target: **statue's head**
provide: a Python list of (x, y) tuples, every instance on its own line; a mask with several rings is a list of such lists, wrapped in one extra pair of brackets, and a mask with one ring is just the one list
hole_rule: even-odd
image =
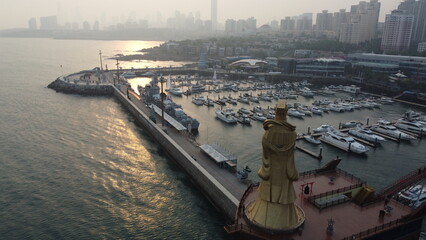
[(276, 117), (278, 117), (282, 119), (283, 118), (285, 119), (287, 114), (288, 108), (286, 102), (283, 100), (279, 100), (276, 105), (275, 108), (275, 113)]

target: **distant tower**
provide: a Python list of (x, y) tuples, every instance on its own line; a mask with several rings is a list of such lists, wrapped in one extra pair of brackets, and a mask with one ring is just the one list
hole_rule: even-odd
[(215, 32), (217, 29), (217, 0), (211, 0), (211, 28), (212, 32)]

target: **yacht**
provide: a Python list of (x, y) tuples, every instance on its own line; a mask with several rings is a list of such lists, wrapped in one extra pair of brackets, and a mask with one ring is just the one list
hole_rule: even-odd
[(230, 114), (223, 111), (219, 109), (218, 109), (216, 110), (215, 111), (216, 117), (225, 122), (225, 123), (232, 124), (237, 123), (237, 118)]
[(340, 126), (343, 128), (353, 128), (357, 126), (357, 125), (361, 123), (354, 121), (350, 121), (345, 123), (344, 123)]
[(256, 97), (253, 96), (249, 98), (249, 101), (257, 103), (259, 103), (259, 99)]
[(208, 98), (207, 99), (204, 103), (205, 105), (209, 107), (214, 106), (214, 101), (212, 99)]
[(372, 127), (371, 129), (376, 132), (392, 137), (397, 139), (409, 141), (414, 140), (416, 139), (412, 136), (407, 134), (400, 131), (394, 126), (389, 123), (390, 122), (384, 121), (379, 121), (377, 125), (373, 126)]
[(204, 105), (205, 99), (202, 97), (193, 97), (192, 99), (192, 103), (196, 104), (197, 105)]
[(169, 89), (169, 93), (170, 93), (176, 96), (180, 96), (184, 93), (183, 92), (180, 88), (175, 88), (177, 87)]
[(253, 116), (253, 117), (255, 120), (263, 122), (264, 121), (267, 119), (262, 113), (255, 113)]
[(244, 115), (241, 115), (237, 118), (238, 122), (244, 125), (251, 125), (251, 120), (247, 115), (243, 114)]
[(133, 72), (124, 72), (124, 73), (120, 75), (122, 77), (127, 79), (128, 78), (134, 78), (138, 76)]
[(307, 142), (317, 145), (321, 144), (321, 141), (320, 141), (316, 139), (311, 135), (304, 135), (303, 137)]
[(303, 91), (299, 94), (302, 96), (308, 98), (312, 98), (314, 97), (314, 93), (310, 90), (304, 89), (306, 90), (301, 90)]
[(321, 126), (317, 128), (312, 130), (314, 134), (315, 133), (323, 133), (327, 132), (330, 127), (331, 129), (331, 126), (329, 125), (321, 125)]
[(240, 108), (239, 111), (240, 112), (244, 114), (250, 114), (250, 111), (248, 109), (244, 108)]
[(253, 112), (260, 113), (264, 112), (263, 111), (262, 107), (260, 106), (257, 106), (253, 107)]
[(374, 132), (368, 129), (363, 128), (359, 126), (356, 126), (356, 128), (349, 130), (349, 134), (350, 134), (361, 139), (368, 140), (366, 141), (378, 143), (379, 142), (385, 141), (386, 140), (382, 137), (375, 134), (374, 133)]
[(322, 115), (323, 111), (317, 107), (312, 107), (311, 110), (312, 113), (318, 115)]
[(324, 141), (329, 144), (337, 147), (341, 149), (345, 150), (359, 154), (363, 154), (369, 151), (368, 147), (365, 146), (361, 144), (356, 141), (351, 137), (348, 135), (332, 129), (331, 129), (320, 138)]
[(403, 130), (417, 134), (424, 135), (426, 135), (426, 127), (419, 123), (415, 121), (407, 121), (402, 119), (398, 119), (394, 126), (402, 130)]
[(310, 117), (312, 116), (312, 112), (305, 107), (300, 106), (297, 108), (297, 112), (298, 111), (303, 114), (305, 114), (305, 116), (309, 116)]
[(294, 117), (298, 118), (303, 119), (303, 118), (305, 115), (305, 114), (300, 112), (293, 108), (290, 108), (287, 113), (288, 116)]
[(194, 84), (196, 85), (192, 85), (191, 88), (191, 93), (197, 93), (205, 91), (205, 86), (201, 84)]
[(242, 103), (249, 104), (249, 100), (248, 99), (244, 97), (240, 97), (240, 98), (236, 100)]
[(336, 112), (340, 112), (341, 113), (345, 111), (343, 108), (338, 105), (334, 104), (330, 104), (329, 107), (330, 111)]

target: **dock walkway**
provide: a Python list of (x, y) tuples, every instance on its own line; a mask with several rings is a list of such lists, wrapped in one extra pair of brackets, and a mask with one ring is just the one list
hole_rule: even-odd
[[(211, 159), (205, 153), (201, 151), (198, 143), (190, 138), (189, 133), (185, 131), (179, 131), (171, 126), (165, 126), (166, 131), (168, 136), (170, 137), (177, 143), (196, 161), (234, 196), (237, 200), (241, 199), (244, 192), (248, 186), (242, 182), (238, 181), (236, 173), (232, 173), (228, 170), (220, 167)], [(139, 108), (143, 112), (148, 116), (150, 110), (139, 96), (131, 90), (129, 92), (129, 100)], [(158, 126), (162, 127), (162, 123), (161, 118), (157, 116), (156, 123)], [(127, 90), (123, 85), (120, 90), (125, 94)]]

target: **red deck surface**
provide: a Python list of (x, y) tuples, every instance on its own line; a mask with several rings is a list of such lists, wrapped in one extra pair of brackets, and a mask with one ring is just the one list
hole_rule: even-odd
[[(276, 239), (342, 239), (381, 225), (391, 222), (411, 213), (412, 209), (392, 199), (388, 204), (393, 210), (385, 214), (383, 218), (379, 217), (380, 210), (384, 210), (384, 201), (378, 202), (365, 207), (360, 206), (351, 201), (320, 209), (310, 202), (306, 196), (303, 200), (301, 197), (302, 190), (300, 184), (314, 182), (312, 190), (314, 195), (316, 195), (338, 189), (352, 186), (363, 183), (358, 179), (338, 170), (339, 171), (319, 174), (313, 174), (301, 177), (298, 181), (294, 182), (294, 186), (298, 197), (296, 204), (300, 206), (305, 213), (306, 220), (303, 227), (303, 231), (287, 235), (286, 237), (281, 236), (277, 236)], [(244, 205), (256, 199), (257, 195), (257, 186), (246, 198)], [(335, 221), (334, 226), (334, 232), (331, 234), (327, 232), (328, 219), (332, 219)], [(238, 224), (243, 224), (245, 230), (250, 229), (250, 225), (241, 216), (238, 220)], [(335, 177), (334, 183), (330, 184), (330, 176)]]

